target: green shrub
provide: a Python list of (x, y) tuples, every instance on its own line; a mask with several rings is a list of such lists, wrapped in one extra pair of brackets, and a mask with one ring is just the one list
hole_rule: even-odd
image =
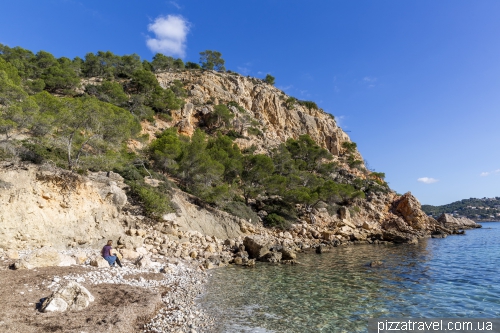
[(47, 146), (38, 143), (22, 142), (22, 147), (19, 152), (20, 160), (31, 162), (35, 164), (41, 164), (48, 160), (52, 161), (57, 167), (67, 168), (67, 162), (66, 155), (65, 151), (59, 148)]
[(174, 211), (170, 205), (170, 201), (167, 195), (163, 194), (155, 188), (138, 181), (139, 182), (127, 182), (133, 195), (135, 195), (143, 205), (145, 214), (149, 217), (155, 219), (159, 218), (166, 213)]
[(357, 144), (354, 142), (350, 142), (346, 141), (342, 143), (342, 147), (349, 153), (351, 153), (351, 154), (355, 152), (357, 148)]
[(289, 97), (285, 102), (286, 108), (290, 110), (291, 109), (295, 106), (295, 104), (297, 101), (297, 99), (293, 97)]
[(270, 214), (265, 217), (265, 223), (267, 226), (279, 228), (283, 230), (286, 230), (290, 228), (291, 224), (289, 221), (288, 221), (283, 217), (277, 214), (273, 213)]
[(274, 85), (275, 83), (275, 77), (271, 76), (273, 75), (267, 74), (265, 78), (264, 77), (264, 82), (269, 83), (267, 84)]
[(166, 113), (158, 113), (158, 118), (164, 121), (169, 122), (173, 120), (172, 116), (170, 114)]
[(254, 127), (251, 127), (247, 129), (248, 134), (251, 135), (260, 136), (262, 137), (263, 135), (262, 130), (261, 132), (258, 128)]
[(236, 107), (239, 112), (244, 113), (247, 111), (236, 102), (235, 101), (231, 101), (227, 103), (228, 108), (229, 107), (232, 106)]
[(226, 134), (226, 136), (230, 137), (233, 140), (239, 138), (243, 138), (243, 135), (242, 135), (238, 132), (234, 130), (229, 130)]
[(350, 168), (359, 168), (362, 164), (363, 162), (361, 160), (353, 159), (349, 159), (348, 164)]
[(309, 109), (309, 110), (314, 109), (319, 109), (316, 103), (312, 101), (298, 101), (299, 104)]

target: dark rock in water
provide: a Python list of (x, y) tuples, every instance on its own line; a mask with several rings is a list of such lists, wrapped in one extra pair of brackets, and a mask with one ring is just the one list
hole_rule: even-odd
[(384, 263), (382, 261), (376, 260), (374, 262), (373, 260), (370, 264), (370, 267), (379, 267), (384, 265)]
[(323, 253), (323, 247), (321, 246), (317, 246), (315, 250), (317, 254), (319, 254)]
[(280, 252), (282, 253), (282, 260), (292, 260), (296, 259), (297, 256), (295, 252), (291, 249), (286, 248), (282, 248)]
[(396, 243), (414, 243), (418, 242), (416, 236), (398, 231), (394, 230), (384, 230), (383, 233), (383, 239), (384, 241), (388, 241)]
[(438, 231), (434, 231), (431, 235), (432, 238), (445, 238), (449, 235), (448, 234), (440, 230), (436, 230)]
[(280, 252), (269, 252), (260, 259), (262, 261), (272, 263), (278, 263), (281, 261), (282, 257), (282, 253)]
[(244, 260), (243, 262), (243, 266), (254, 267), (255, 265), (255, 261), (256, 263), (255, 259), (247, 259), (249, 260)]
[(235, 256), (238, 257), (246, 259), (250, 258), (249, 257), (249, 255), (247, 251), (240, 251), (238, 252), (237, 252)]

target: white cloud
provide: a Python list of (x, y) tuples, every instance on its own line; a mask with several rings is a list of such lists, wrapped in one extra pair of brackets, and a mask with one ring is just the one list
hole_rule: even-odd
[(495, 174), (500, 173), (500, 169), (496, 169), (496, 170), (488, 172), (483, 172), (479, 175), (483, 177), (488, 176), (492, 174)]
[(277, 86), (277, 88), (281, 90), (286, 92), (290, 91), (293, 87), (293, 85), (290, 85), (286, 86)]
[(377, 79), (378, 78), (374, 77), (367, 76), (363, 78), (363, 82), (368, 85), (368, 88), (372, 88), (376, 86), (375, 83), (376, 81), (377, 83)]
[(420, 182), (427, 184), (431, 184), (439, 181), (437, 180), (439, 179), (435, 179), (430, 177), (421, 177), (423, 178), (418, 178), (417, 181)]
[(250, 69), (246, 67), (243, 67), (237, 66), (238, 71), (243, 75), (248, 75), (250, 73)]
[(345, 115), (341, 115), (339, 116), (335, 116), (335, 120), (337, 124), (337, 126), (342, 128), (343, 127), (343, 123), (346, 118), (346, 116)]
[(169, 15), (165, 17), (161, 16), (156, 18), (154, 22), (148, 25), (148, 30), (155, 34), (155, 38), (148, 37), (146, 43), (148, 47), (152, 52), (166, 54), (164, 55), (185, 57), (186, 38), (190, 28), (190, 23), (181, 16), (173, 15)]
[(173, 1), (169, 1), (170, 4), (178, 9), (181, 9), (181, 7), (177, 2)]

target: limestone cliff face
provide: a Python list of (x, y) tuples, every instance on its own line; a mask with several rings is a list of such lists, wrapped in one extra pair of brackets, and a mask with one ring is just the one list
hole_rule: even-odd
[(125, 193), (110, 179), (101, 182), (85, 178), (56, 169), (50, 170), (42, 170), (36, 167), (3, 166), (0, 169), (0, 248), (24, 248), (31, 247), (52, 246), (59, 248), (82, 245), (89, 246), (102, 246), (103, 240), (108, 239), (115, 239), (124, 234), (123, 228), (120, 222), (120, 208), (128, 201)]
[[(240, 129), (244, 132), (245, 122), (250, 121), (244, 118), (248, 115), (251, 120), (256, 120), (263, 133), (262, 137), (253, 138), (252, 142), (263, 151), (267, 151), (270, 147), (274, 147), (290, 138), (296, 138), (300, 135), (307, 134), (320, 145), (330, 151), (333, 155), (337, 156), (342, 152), (341, 144), (345, 141), (351, 141), (349, 137), (336, 123), (333, 117), (321, 110), (309, 109), (297, 103), (288, 109), (285, 101), (290, 97), (280, 90), (258, 79), (245, 77), (235, 73), (219, 73), (211, 71), (187, 71), (183, 72), (169, 72), (157, 74), (157, 78), (161, 86), (165, 88), (169, 87), (174, 80), (180, 80), (188, 90), (187, 102), (183, 108), (172, 112), (175, 124), (181, 133), (190, 135), (197, 126), (202, 118), (213, 110), (213, 105), (234, 101), (245, 109), (245, 113), (238, 112), (237, 108), (233, 107), (235, 127)], [(238, 139), (240, 146), (245, 146), (245, 140)]]

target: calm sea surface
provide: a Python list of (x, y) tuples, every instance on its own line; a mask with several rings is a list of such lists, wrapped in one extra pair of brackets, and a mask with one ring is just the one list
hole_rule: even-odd
[[(331, 252), (318, 255), (313, 253), (299, 256), (300, 266), (258, 264), (256, 268), (232, 267), (214, 270), (207, 292), (199, 301), (209, 312), (221, 318), (219, 332), (366, 332), (367, 318), (393, 317), (429, 318), (446, 317), (489, 318), (500, 317), (500, 222), (483, 223), (483, 229), (467, 230), (465, 236), (450, 236), (444, 239), (424, 239), (417, 245), (365, 245), (334, 248)], [(374, 260), (383, 260), (384, 267), (372, 268), (368, 264)]]

